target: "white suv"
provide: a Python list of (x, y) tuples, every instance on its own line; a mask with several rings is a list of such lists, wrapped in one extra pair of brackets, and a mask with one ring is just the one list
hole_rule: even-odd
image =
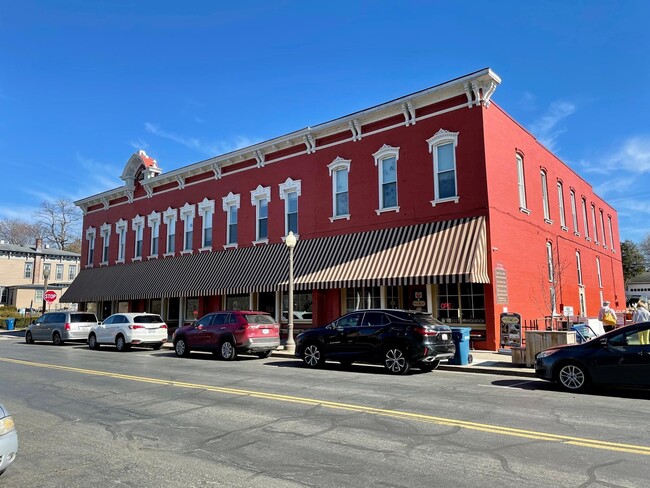
[(168, 338), (168, 330), (167, 326), (159, 315), (147, 313), (118, 313), (110, 316), (100, 324), (92, 327), (88, 336), (88, 345), (90, 349), (97, 349), (101, 345), (115, 345), (118, 351), (125, 351), (133, 345), (153, 347), (154, 351), (160, 349)]

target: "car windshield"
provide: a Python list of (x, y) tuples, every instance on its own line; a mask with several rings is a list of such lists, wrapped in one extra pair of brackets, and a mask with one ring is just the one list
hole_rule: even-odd
[(583, 337), (583, 338), (588, 341), (598, 336), (597, 335), (589, 326), (585, 325), (576, 325), (572, 328)]
[(97, 319), (95, 315), (90, 313), (85, 313), (81, 314), (77, 313), (79, 314), (70, 314), (70, 322), (72, 323), (91, 322), (97, 322)]
[(163, 321), (159, 315), (143, 315), (139, 316), (135, 316), (133, 322), (139, 324), (145, 324), (162, 323)]
[(275, 320), (269, 315), (265, 314), (245, 314), (244, 317), (246, 321), (250, 324), (275, 324)]

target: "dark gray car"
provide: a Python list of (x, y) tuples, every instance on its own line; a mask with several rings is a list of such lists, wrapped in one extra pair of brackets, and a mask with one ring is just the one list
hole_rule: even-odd
[(30, 324), (26, 332), (25, 338), (27, 343), (32, 343), (35, 341), (51, 341), (56, 345), (60, 345), (67, 341), (74, 342), (86, 342), (90, 331), (91, 327), (97, 325), (98, 321), (94, 313), (88, 312), (58, 311), (56, 312), (48, 312), (37, 319)]

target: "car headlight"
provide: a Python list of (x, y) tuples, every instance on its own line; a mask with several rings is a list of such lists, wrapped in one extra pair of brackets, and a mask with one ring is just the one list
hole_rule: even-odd
[(536, 356), (537, 359), (541, 359), (552, 355), (553, 354), (554, 354), (558, 351), (556, 350), (547, 350), (539, 353)]
[(15, 430), (15, 424), (12, 417), (8, 416), (1, 419), (0, 420), (0, 436), (8, 433), (14, 430)]

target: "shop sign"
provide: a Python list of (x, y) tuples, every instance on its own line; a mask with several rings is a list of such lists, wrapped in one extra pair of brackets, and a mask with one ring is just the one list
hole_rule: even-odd
[(509, 346), (512, 347), (521, 347), (522, 343), (521, 326), (521, 318), (520, 314), (514, 313), (501, 313), (500, 318), (500, 327), (501, 347)]
[(508, 293), (507, 274), (504, 266), (500, 263), (498, 263), (495, 268), (494, 274), (495, 278), (495, 284), (496, 304), (508, 304), (509, 300)]

